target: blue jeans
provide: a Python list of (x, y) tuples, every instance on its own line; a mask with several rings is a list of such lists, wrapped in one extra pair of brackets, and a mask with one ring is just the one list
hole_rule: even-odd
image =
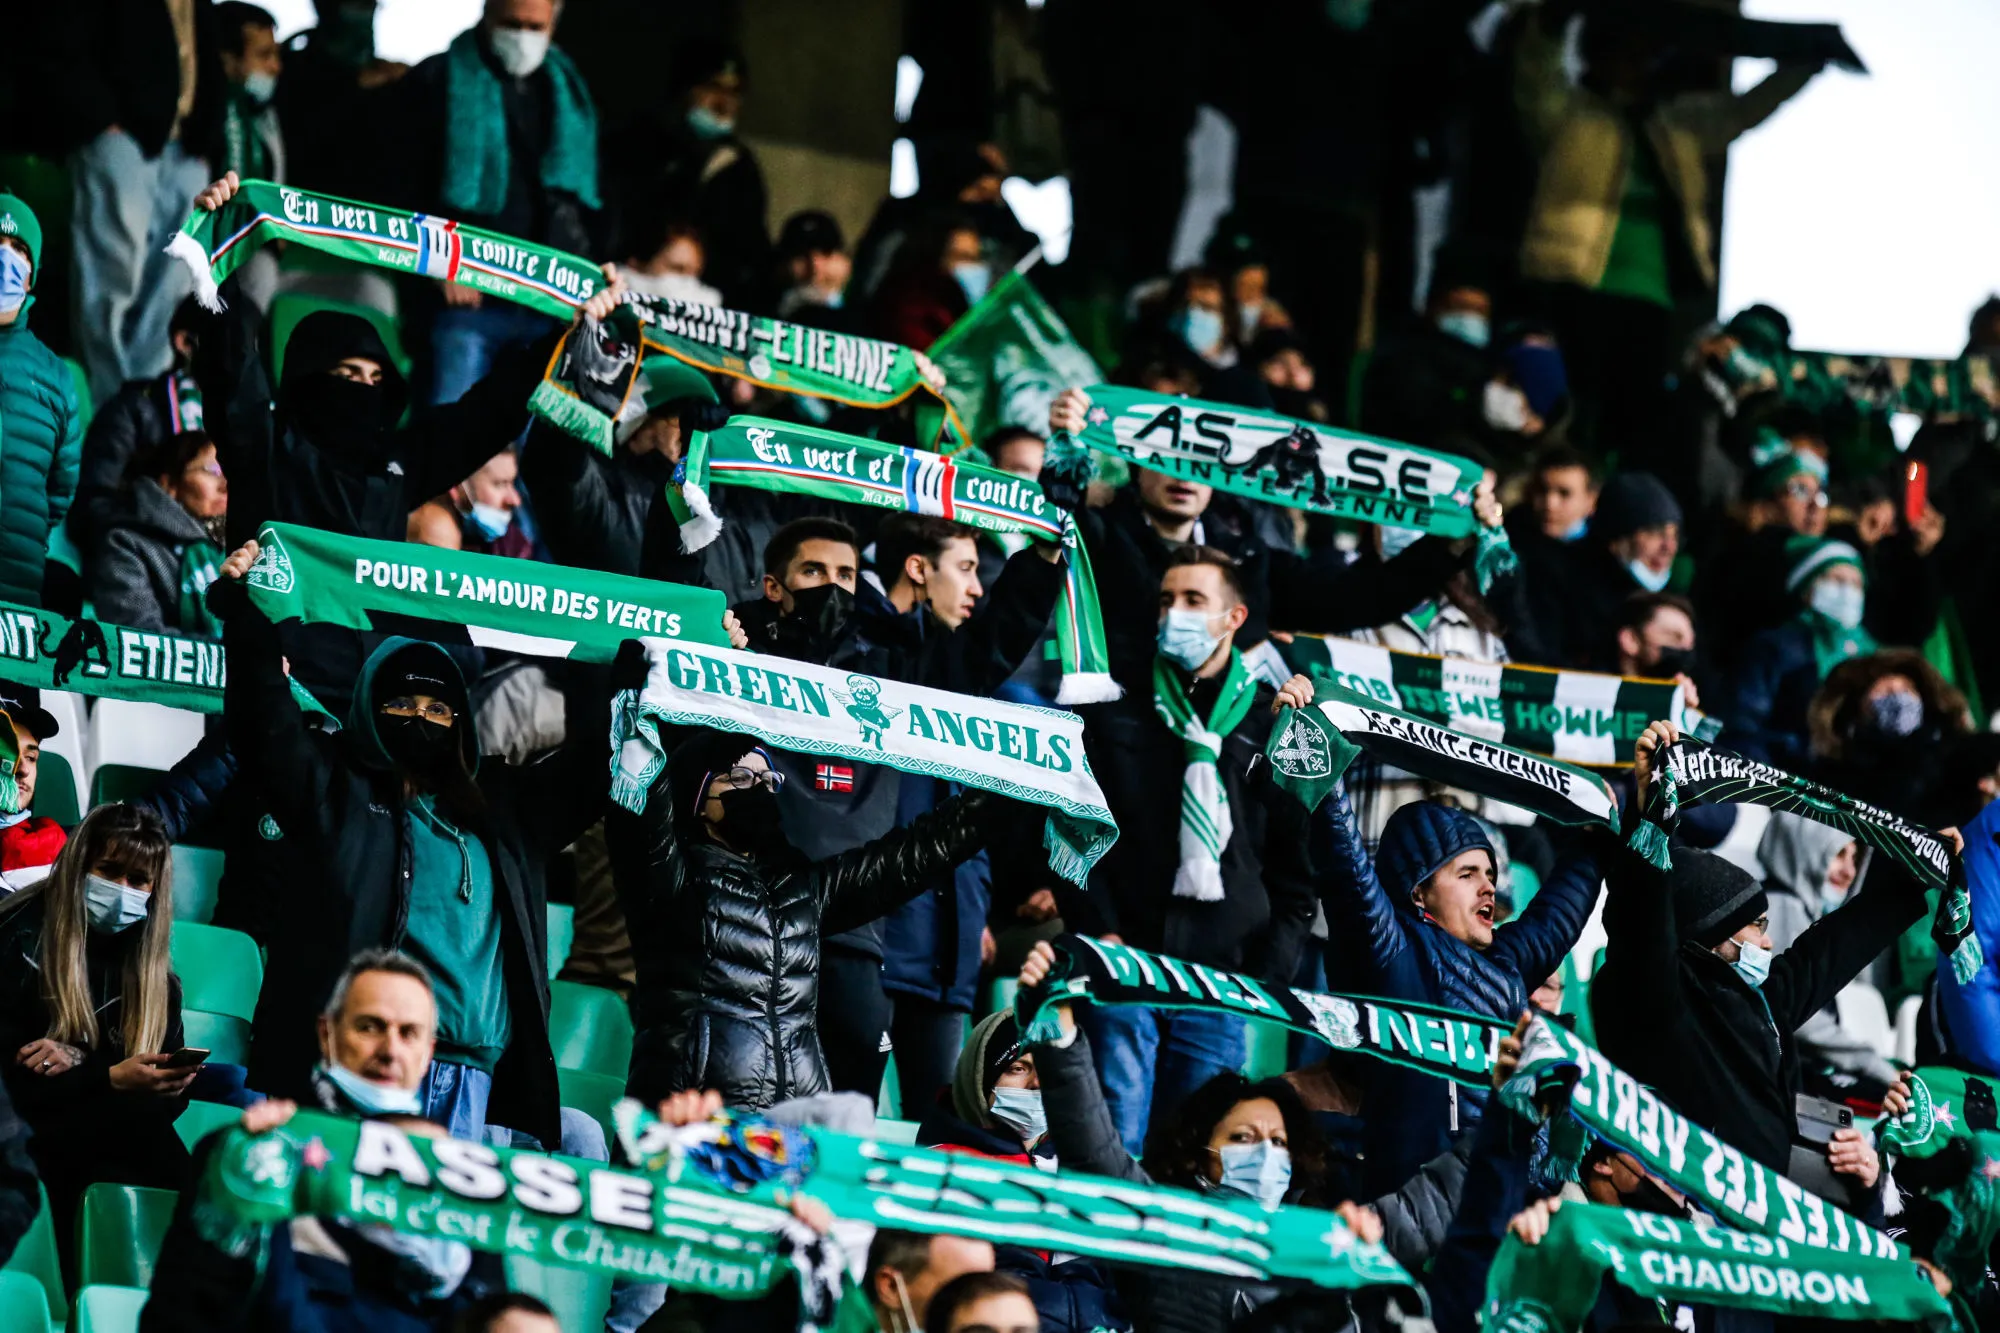
[(500, 354), (510, 348), (528, 345), (556, 327), (549, 318), (515, 304), (489, 296), (477, 307), (446, 307), (438, 312), (431, 331), (432, 379), (429, 403), (434, 406), (455, 402), (487, 374)]
[(1080, 1006), (1080, 1014), (1095, 1058), (1108, 1109), (1125, 1148), (1135, 1157), (1141, 1156), (1150, 1118), (1169, 1114), (1189, 1094), (1220, 1073), (1240, 1071), (1248, 1057), (1247, 1021), (1228, 1014), (1146, 1008), (1132, 1005)]
[[(444, 1127), (451, 1137), (485, 1143), (495, 1147), (543, 1149), (539, 1141), (529, 1135), (487, 1122), (487, 1111), (491, 1089), (491, 1074), (483, 1070), (434, 1058), (419, 1088), (424, 1117)], [(569, 1107), (560, 1109), (561, 1154), (597, 1161), (608, 1161), (608, 1144), (601, 1124), (586, 1113)]]

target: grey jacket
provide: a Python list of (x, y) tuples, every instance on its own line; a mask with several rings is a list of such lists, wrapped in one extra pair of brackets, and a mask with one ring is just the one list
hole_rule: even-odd
[(88, 563), (88, 591), (98, 618), (109, 623), (147, 630), (179, 630), (182, 556), (189, 544), (209, 540), (204, 526), (149, 477), (136, 480), (111, 511)]
[[(1821, 895), (1828, 868), (1851, 835), (1793, 814), (1775, 811), (1760, 842), (1758, 855), (1767, 872), (1768, 926), (1774, 953), (1782, 953), (1828, 912)], [(1833, 1070), (1893, 1083), (1898, 1075), (1895, 1067), (1875, 1046), (1843, 1027), (1836, 1007), (1830, 1005), (1815, 1012), (1795, 1034), (1801, 1063), (1829, 1065)], [(1849, 899), (1861, 889), (1866, 863), (1848, 892)]]

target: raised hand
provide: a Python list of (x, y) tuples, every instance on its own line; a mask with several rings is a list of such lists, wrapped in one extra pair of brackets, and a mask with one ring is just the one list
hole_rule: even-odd
[(236, 172), (230, 170), (194, 196), (193, 207), (205, 211), (215, 211), (234, 197), (241, 185)]

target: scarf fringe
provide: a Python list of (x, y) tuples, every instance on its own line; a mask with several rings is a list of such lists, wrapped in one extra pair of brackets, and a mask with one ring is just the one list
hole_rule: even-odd
[(692, 554), (712, 543), (720, 534), (723, 528), (723, 521), (714, 511), (711, 503), (702, 487), (692, 481), (684, 481), (680, 487), (681, 498), (690, 517), (681, 522), (681, 546), (684, 553)]
[(613, 456), (613, 429), (609, 418), (549, 380), (541, 380), (527, 401), (527, 409), (552, 425), (588, 444), (607, 457)]
[(1984, 965), (1983, 950), (1977, 935), (1967, 935), (1951, 953), (1950, 958), (1955, 979), (1961, 985), (1969, 984)]
[(1116, 701), (1124, 697), (1125, 691), (1107, 672), (1091, 671), (1079, 671), (1063, 675), (1056, 699), (1058, 704), (1066, 707), (1087, 704)]
[(212, 313), (220, 313), (227, 307), (219, 293), (219, 286), (213, 274), (206, 249), (200, 241), (183, 231), (175, 233), (165, 247), (165, 253), (180, 260), (188, 269), (194, 283), (194, 295), (201, 307)]

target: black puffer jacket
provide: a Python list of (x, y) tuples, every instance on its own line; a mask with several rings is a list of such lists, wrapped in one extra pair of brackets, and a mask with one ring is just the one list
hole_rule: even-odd
[(673, 464), (659, 454), (638, 455), (619, 444), (609, 458), (561, 430), (538, 423), (531, 431), (521, 462), (521, 475), (536, 503), (535, 511), (542, 538), (558, 564), (635, 576), (641, 575), (641, 555), (649, 510), (674, 471)]
[(639, 969), (633, 1015), (638, 1029), (628, 1091), (645, 1102), (688, 1088), (717, 1088), (729, 1105), (758, 1110), (789, 1098), (828, 1091), (831, 1085), (816, 1026), (820, 938), (883, 916), (923, 889), (929, 880), (979, 851), (1005, 821), (1007, 802), (983, 792), (968, 792), (907, 826), (839, 856), (811, 862), (796, 856), (785, 867), (747, 858), (675, 827), (666, 775), (661, 775), (641, 815), (614, 809), (606, 818), (607, 842)]

